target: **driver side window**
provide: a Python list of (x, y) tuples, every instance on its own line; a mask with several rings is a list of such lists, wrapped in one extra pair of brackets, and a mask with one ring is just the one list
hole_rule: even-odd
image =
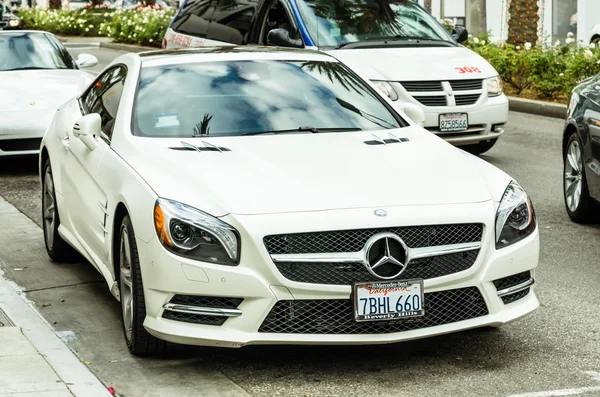
[(125, 66), (118, 66), (105, 72), (95, 81), (86, 94), (81, 97), (82, 109), (84, 114), (97, 113), (101, 116), (101, 129), (106, 138), (110, 141), (112, 135), (126, 75), (127, 71)]
[(278, 28), (287, 30), (290, 38), (297, 39), (299, 35), (286, 8), (281, 1), (275, 1), (271, 6), (268, 11), (263, 22), (261, 32), (259, 45), (271, 45), (267, 40), (268, 33), (272, 30)]

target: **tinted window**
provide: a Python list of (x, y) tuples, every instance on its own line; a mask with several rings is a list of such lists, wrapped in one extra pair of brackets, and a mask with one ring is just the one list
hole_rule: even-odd
[(7, 33), (0, 35), (0, 71), (31, 69), (78, 69), (73, 59), (63, 46), (50, 36), (42, 33)]
[(83, 103), (87, 113), (98, 113), (101, 117), (102, 122), (101, 127), (103, 132), (110, 139), (112, 134), (126, 74), (126, 69), (123, 67), (117, 67), (106, 72), (94, 83), (90, 89), (82, 98)]
[(375, 39), (380, 38), (412, 39), (417, 38), (454, 41), (449, 33), (442, 27), (423, 9), (410, 0), (298, 0), (298, 6), (303, 20), (306, 24), (310, 34), (317, 44), (323, 46), (334, 46), (341, 43)]
[(271, 6), (266, 14), (264, 22), (261, 28), (261, 36), (259, 40), (259, 44), (269, 45), (267, 38), (270, 31), (274, 29), (284, 29), (288, 31), (290, 38), (297, 38), (298, 34), (292, 22), (289, 14), (286, 8), (281, 1), (276, 1)]
[(237, 135), (292, 129), (302, 127), (373, 130), (399, 128), (399, 123), (389, 110), (366, 84), (340, 63), (313, 61), (300, 62), (284, 61), (223, 61), (150, 67), (142, 70), (135, 101), (133, 129), (135, 135), (173, 137), (214, 136)]
[(217, 0), (216, 8), (212, 16), (208, 31), (208, 38), (229, 43), (238, 44), (242, 44), (245, 36), (250, 28), (250, 23), (254, 14), (256, 2), (245, 0)]
[(199, 37), (206, 37), (208, 29), (210, 18), (214, 10), (214, 6), (215, 0), (188, 0), (187, 2), (175, 17), (171, 27), (177, 32), (191, 35)]

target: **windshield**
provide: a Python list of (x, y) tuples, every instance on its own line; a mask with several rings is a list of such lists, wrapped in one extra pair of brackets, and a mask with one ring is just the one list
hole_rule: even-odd
[(276, 133), (377, 130), (401, 127), (400, 123), (368, 86), (340, 63), (315, 61), (223, 61), (150, 67), (142, 69), (134, 106), (133, 129), (135, 135), (157, 137), (230, 136)]
[(422, 39), (454, 42), (452, 36), (423, 9), (409, 0), (297, 0), (299, 10), (310, 34), (317, 46), (337, 46), (344, 43), (390, 38), (401, 39)]
[(42, 33), (4, 33), (0, 35), (0, 71), (35, 69), (76, 69), (77, 67), (69, 53), (51, 37)]

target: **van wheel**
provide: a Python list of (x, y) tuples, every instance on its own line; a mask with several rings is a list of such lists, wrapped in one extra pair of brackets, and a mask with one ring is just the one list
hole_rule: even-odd
[(488, 141), (479, 142), (479, 143), (471, 145), (466, 145), (462, 147), (461, 148), (470, 153), (477, 155), (482, 154), (490, 150), (496, 143), (498, 139), (499, 138), (495, 138)]
[(55, 262), (73, 262), (81, 259), (79, 253), (66, 242), (62, 238), (58, 232), (58, 228), (60, 224), (60, 219), (58, 211), (52, 171), (49, 158), (44, 162), (42, 182), (42, 222), (46, 251), (51, 260)]
[(149, 334), (143, 325), (146, 314), (145, 300), (138, 253), (133, 227), (129, 215), (126, 215), (121, 224), (118, 251), (118, 260), (120, 296), (122, 310), (123, 330), (127, 346), (132, 354), (139, 356), (148, 356), (164, 352), (167, 347), (167, 343)]

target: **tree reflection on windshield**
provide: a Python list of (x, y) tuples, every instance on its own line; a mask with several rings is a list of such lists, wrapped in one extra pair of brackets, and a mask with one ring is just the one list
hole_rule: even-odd
[(322, 75), (326, 75), (331, 82), (334, 83), (334, 79), (342, 86), (349, 91), (352, 90), (362, 96), (369, 92), (364, 90), (364, 85), (355, 75), (348, 73), (346, 69), (339, 63), (330, 63), (332, 62), (325, 63), (321, 61), (308, 61), (301, 63), (301, 67), (307, 69), (312, 72), (317, 72)]
[(48, 69), (75, 69), (76, 67), (70, 55), (46, 34), (34, 32), (13, 32), (0, 36), (0, 71), (21, 70)]

